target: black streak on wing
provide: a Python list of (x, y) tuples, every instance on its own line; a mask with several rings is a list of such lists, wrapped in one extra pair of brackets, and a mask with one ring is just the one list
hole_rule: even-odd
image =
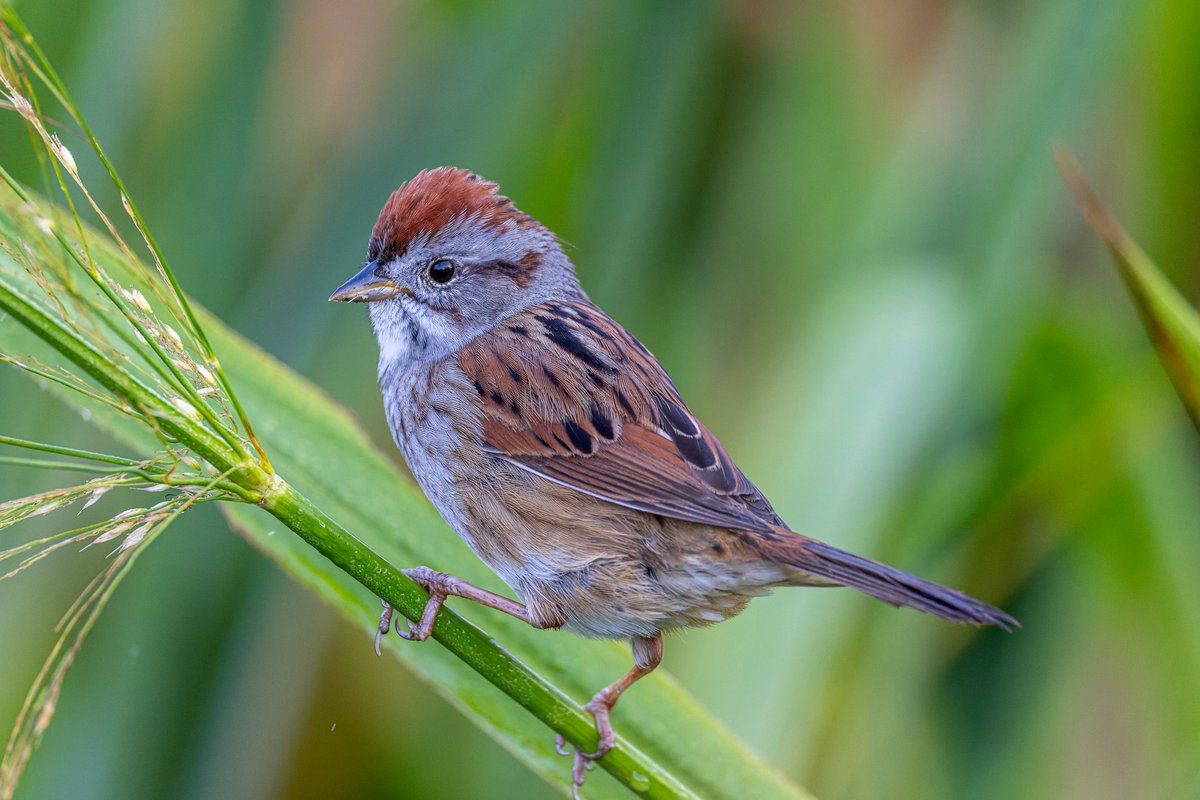
[(595, 431), (602, 439), (611, 440), (615, 437), (612, 422), (604, 413), (601, 409), (593, 405), (590, 412), (590, 420)]
[(602, 361), (597, 355), (587, 348), (568, 324), (559, 318), (544, 316), (539, 318), (546, 330), (550, 340), (572, 356), (586, 364), (593, 369), (611, 373), (616, 372), (616, 368)]
[(686, 411), (668, 399), (663, 398), (657, 403), (668, 433), (681, 455), (697, 468), (703, 470), (716, 466), (716, 457), (712, 450), (704, 440), (696, 423)]
[(687, 410), (670, 378), (649, 352), (623, 329), (588, 302), (550, 303), (523, 312), (466, 348), (458, 361), (470, 379), (484, 381), (498, 369), (529, 400), (517, 408), (483, 396), (484, 449), (550, 480), (619, 505), (667, 517), (764, 534), (785, 525), (762, 495), (741, 473), (716, 440)]
[(564, 420), (564, 428), (568, 437), (576, 450), (583, 454), (590, 454), (593, 449), (593, 440), (590, 434), (579, 425), (572, 420)]

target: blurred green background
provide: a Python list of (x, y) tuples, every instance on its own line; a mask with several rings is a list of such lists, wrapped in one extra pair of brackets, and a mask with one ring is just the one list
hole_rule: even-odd
[[(193, 296), (343, 402), (392, 454), (374, 379), (375, 347), (363, 309), (328, 305), (325, 296), (360, 264), (375, 215), (392, 188), (421, 168), (447, 163), (477, 169), (569, 242), (586, 288), (660, 357), (697, 411), (794, 528), (1000, 602), (1026, 624), (1018, 634), (966, 631), (847, 592), (784, 592), (755, 603), (736, 621), (669, 639), (665, 665), (755, 750), (822, 798), (1179, 798), (1200, 796), (1200, 442), (1180, 406), (1105, 255), (1081, 223), (1051, 166), (1049, 144), (1064, 141), (1138, 240), (1194, 303), (1200, 293), (1200, 6), (1193, 0), (734, 2), (487, 2), (93, 0), (67, 12), (62, 3), (21, 3), (22, 14), (70, 85)], [(190, 515), (145, 555), (91, 636), (18, 798), (554, 797), (567, 785), (547, 786), (229, 532), (212, 508)], [(59, 556), (0, 586), (0, 721), (6, 728), (54, 639), (52, 626), (104, 559), (92, 552)], [(0, 372), (3, 432), (76, 444), (99, 441), (76, 416), (12, 370)], [(42, 182), (18, 119), (8, 114), (0, 127), (3, 164), (34, 186)], [(61, 476), (4, 470), (2, 500), (63, 481)]]

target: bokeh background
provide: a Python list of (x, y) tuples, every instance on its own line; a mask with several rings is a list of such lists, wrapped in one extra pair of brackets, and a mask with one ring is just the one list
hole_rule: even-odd
[[(593, 2), (390, 2), (386, 0), (95, 0), (80, 4), (23, 2), (24, 16), (68, 81), (193, 296), (348, 406), (389, 453), (365, 311), (324, 300), (360, 263), (376, 212), (395, 185), (423, 167), (452, 163), (482, 172), (569, 242), (586, 288), (661, 358), (694, 408), (795, 528), (1000, 602), (1026, 624), (1019, 634), (965, 631), (846, 592), (786, 592), (756, 603), (738, 620), (669, 640), (665, 666), (755, 750), (822, 798), (1180, 798), (1200, 796), (1200, 441), (1184, 414), (1105, 255), (1082, 225), (1050, 163), (1050, 143), (1066, 143), (1127, 226), (1193, 303), (1200, 298), (1200, 5), (1192, 0)], [(556, 797), (564, 786), (549, 787), (285, 577), (206, 509), (185, 519), (145, 555), (91, 636), (19, 798)], [(51, 627), (101, 561), (64, 554), (0, 587), (0, 721), (6, 730), (54, 637)], [(0, 371), (0, 413), (5, 433), (80, 443), (97, 436), (15, 371)], [(3, 164), (35, 186), (41, 180), (15, 116), (0, 125)], [(0, 471), (4, 500), (50, 485), (56, 476)]]

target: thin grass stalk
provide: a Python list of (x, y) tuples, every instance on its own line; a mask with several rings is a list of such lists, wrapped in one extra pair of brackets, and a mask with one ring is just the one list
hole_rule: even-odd
[[(237, 435), (223, 426), (209, 405), (197, 392), (195, 388), (157, 341), (155, 336), (132, 310), (129, 304), (112, 288), (93, 262), (85, 238), (83, 246), (88, 257), (86, 262), (79, 255), (68, 238), (54, 225), (50, 231), (66, 252), (82, 269), (139, 335), (170, 374), (169, 381), (173, 387), (181, 393), (189, 404), (212, 425), (214, 430), (243, 458), (249, 455)], [(0, 168), (0, 175), (25, 202), (32, 202), (31, 197), (11, 177), (6, 171)], [(69, 200), (70, 193), (59, 175), (60, 187)], [(82, 224), (72, 204), (72, 213), (78, 226)]]
[[(146, 547), (165, 530), (165, 526), (156, 526), (139, 546), (122, 552), (107, 569), (96, 578), (60, 623), (61, 635), (30, 690), (20, 710), (4, 753), (5, 770), (0, 771), (0, 800), (10, 800), (16, 791), (18, 779), (40, 737), (44, 734), (58, 701), (63, 680), (84, 642), (113, 593)], [(30, 716), (36, 708), (39, 712), (30, 726)], [(75, 636), (67, 647), (67, 642), (73, 631)]]
[(53, 445), (0, 435), (0, 444), (26, 448), (59, 455), (65, 455), (92, 461), (132, 467), (138, 466), (140, 462), (121, 457), (73, 448)]
[(95, 402), (100, 403), (124, 415), (134, 418), (138, 417), (134, 411), (108, 396), (92, 390), (90, 385), (80, 382), (76, 382), (30, 363), (29, 359), (23, 361), (0, 354), (0, 362), (12, 364), (16, 366), (29, 374), (44, 380), (55, 383), (75, 393), (83, 396)]
[(18, 457), (0, 456), (0, 465), (17, 466), (29, 468), (96, 473), (108, 475), (113, 473), (111, 469), (95, 464)]
[(226, 446), (206, 428), (193, 422), (135, 377), (126, 372), (67, 327), (58, 323), (23, 297), (4, 280), (0, 278), (0, 306), (19, 322), (68, 358), (109, 391), (142, 407), (170, 433), (186, 444), (219, 469), (226, 469), (234, 464), (234, 460)]
[(267, 472), (273, 471), (269, 459), (254, 433), (244, 409), (175, 275), (164, 253), (151, 233), (132, 197), (84, 116), (78, 108), (65, 84), (15, 10), (6, 3), (0, 10), (0, 16), (18, 35), (37, 61), (44, 80), (80, 127), (122, 198), (122, 202), (153, 255), (156, 265), (169, 284), (176, 299), (203, 354), (215, 373), (224, 393), (228, 397), (247, 436)]

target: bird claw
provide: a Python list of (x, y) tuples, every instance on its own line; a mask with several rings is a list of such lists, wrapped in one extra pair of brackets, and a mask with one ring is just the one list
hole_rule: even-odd
[(381, 600), (383, 608), (374, 640), (374, 651), (377, 656), (381, 656), (381, 641), (383, 636), (387, 634), (390, 628), (394, 610), (390, 603), (385, 600)]
[(592, 754), (583, 753), (576, 749), (574, 753), (574, 758), (572, 770), (572, 796), (573, 800), (580, 800), (579, 792), (586, 779), (587, 773), (594, 768), (594, 761), (601, 756), (594, 753)]
[[(431, 635), (436, 616), (445, 602), (447, 594), (439, 590), (440, 582), (434, 579), (428, 587), (425, 582), (414, 577), (417, 582), (426, 587), (430, 595), (420, 620), (409, 623), (406, 631), (399, 623), (393, 627), (398, 636), (409, 641), (425, 641)], [(390, 603), (381, 600), (383, 609), (375, 637), (375, 652), (379, 656), (382, 637), (390, 630), (394, 610)], [(440, 573), (434, 573), (426, 568), (422, 567), (406, 572), (416, 572), (420, 570), (445, 578), (450, 578)]]
[(598, 695), (583, 708), (595, 718), (598, 740), (597, 751), (590, 753), (581, 752), (578, 747), (570, 748), (563, 734), (556, 734), (554, 749), (559, 756), (573, 755), (572, 780), (572, 800), (580, 800), (579, 791), (586, 779), (587, 773), (595, 768), (594, 762), (602, 758), (612, 750), (615, 744), (615, 733), (611, 724), (609, 711), (611, 705), (606, 696)]
[(592, 757), (569, 745), (561, 734), (556, 734), (554, 748), (555, 752), (561, 756), (573, 756), (572, 777), (572, 800), (581, 800), (579, 792), (586, 779), (586, 773), (593, 768)]

